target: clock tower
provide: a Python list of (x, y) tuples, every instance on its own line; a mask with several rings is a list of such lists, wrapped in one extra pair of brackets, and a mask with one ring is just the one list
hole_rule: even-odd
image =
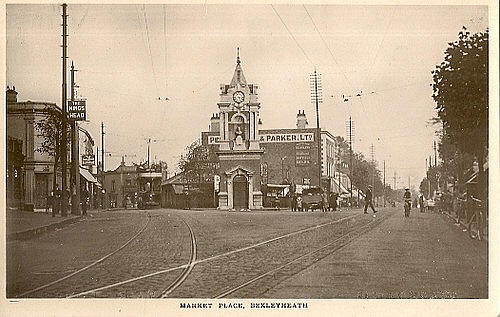
[(221, 187), (219, 194), (219, 208), (231, 210), (262, 209), (262, 198), (260, 172), (260, 165), (263, 152), (260, 148), (258, 128), (260, 105), (258, 99), (257, 86), (246, 82), (241, 65), (238, 49), (236, 65), (233, 77), (230, 84), (220, 84), (220, 99), (218, 103), (220, 122), (220, 136), (218, 156), (220, 164), (219, 174)]

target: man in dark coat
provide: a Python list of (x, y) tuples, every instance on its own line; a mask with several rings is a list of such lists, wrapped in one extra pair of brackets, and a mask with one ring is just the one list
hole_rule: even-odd
[(54, 191), (53, 200), (52, 217), (54, 217), (59, 213), (61, 205), (61, 197), (62, 193), (60, 189), (58, 184), (56, 184), (56, 188)]
[(88, 202), (90, 194), (86, 187), (85, 187), (81, 193), (82, 207), (82, 214), (85, 215), (87, 214)]
[(329, 196), (329, 203), (330, 209), (331, 207), (333, 211), (336, 211), (337, 207), (337, 200), (338, 194), (334, 192), (331, 192)]
[(364, 213), (366, 214), (368, 213), (367, 211), (368, 207), (372, 207), (371, 208), (375, 214), (377, 212), (374, 207), (372, 200), (373, 199), (372, 194), (372, 187), (373, 186), (369, 185), (366, 192), (365, 203), (364, 209)]

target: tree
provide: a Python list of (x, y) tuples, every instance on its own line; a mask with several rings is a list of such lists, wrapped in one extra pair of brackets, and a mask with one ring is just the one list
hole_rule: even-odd
[(437, 104), (436, 108), (438, 117), (443, 124), (443, 128), (449, 141), (460, 151), (474, 155), (478, 161), (480, 182), (486, 184), (483, 168), (483, 163), (487, 154), (488, 136), (488, 30), (471, 35), (464, 26), (458, 35), (458, 40), (451, 42), (445, 52), (444, 60), (433, 72), (433, 98)]
[[(54, 159), (54, 175), (53, 188), (55, 191), (57, 171), (62, 154), (62, 143), (61, 145), (62, 137), (62, 112), (58, 107), (46, 106), (43, 111), (44, 115), (43, 119), (34, 122), (34, 127), (37, 134), (36, 136), (42, 140), (39, 146), (35, 151), (49, 155)], [(67, 125), (67, 139), (69, 145), (71, 138), (71, 132), (70, 125)]]
[(187, 182), (191, 184), (201, 184), (213, 182), (213, 178), (216, 173), (218, 165), (216, 155), (210, 151), (207, 146), (200, 144), (200, 140), (196, 140), (187, 147), (186, 148), (186, 153), (181, 156), (178, 165), (180, 169), (185, 175)]

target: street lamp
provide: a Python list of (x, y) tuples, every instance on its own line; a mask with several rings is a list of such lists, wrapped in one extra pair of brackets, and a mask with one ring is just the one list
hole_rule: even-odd
[(284, 173), (284, 160), (288, 157), (286, 156), (285, 156), (281, 158), (281, 166), (282, 178), (282, 182), (283, 184), (285, 180)]

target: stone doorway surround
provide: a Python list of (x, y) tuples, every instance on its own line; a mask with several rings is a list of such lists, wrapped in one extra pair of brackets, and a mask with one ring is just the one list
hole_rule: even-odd
[(247, 179), (248, 185), (248, 209), (262, 209), (262, 191), (254, 191), (254, 172), (243, 167), (239, 165), (232, 169), (225, 172), (220, 176), (224, 179), (220, 181), (227, 181), (227, 192), (219, 192), (219, 203), (220, 209), (234, 209), (234, 203), (233, 199), (234, 195), (234, 178), (237, 176), (243, 176)]

